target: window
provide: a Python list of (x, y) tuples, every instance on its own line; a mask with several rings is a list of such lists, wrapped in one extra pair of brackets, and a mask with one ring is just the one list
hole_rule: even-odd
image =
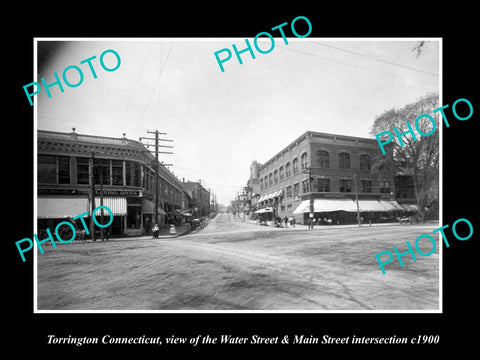
[(292, 204), (288, 204), (287, 207), (287, 211), (292, 211)]
[(268, 177), (269, 181), (269, 186), (272, 186), (273, 184), (273, 175), (271, 172)]
[(329, 168), (329, 153), (326, 151), (319, 150), (318, 152), (317, 150), (318, 164), (321, 169), (322, 168)]
[(125, 185), (130, 186), (141, 187), (141, 169), (140, 164), (139, 164), (135, 162), (126, 162), (126, 176), (127, 184)]
[[(123, 184), (123, 161), (121, 160), (112, 160), (112, 185), (118, 185), (122, 186)], [(148, 184), (147, 188), (149, 189), (153, 189), (155, 185), (151, 184)], [(154, 177), (152, 176), (154, 175), (149, 172), (149, 177)], [(150, 179), (150, 183), (151, 181), (153, 179)]]
[(77, 184), (89, 184), (89, 158), (83, 157), (78, 157), (77, 160)]
[(361, 180), (361, 192), (364, 193), (371, 193), (372, 191), (372, 181), (370, 180)]
[(281, 182), (284, 178), (284, 170), (283, 166), (279, 168), (279, 179)]
[(308, 165), (307, 160), (307, 153), (303, 153), (301, 157), (301, 166), (302, 170), (303, 170), (307, 169)]
[(299, 195), (299, 183), (295, 183), (297, 184), (294, 184), (293, 192), (293, 196), (296, 197)]
[(281, 207), (281, 211), (284, 212), (285, 210), (285, 205), (282, 205)]
[(58, 156), (58, 178), (59, 184), (69, 184), (70, 182), (70, 157), (66, 156)]
[(264, 178), (264, 188), (267, 189), (268, 187), (268, 179), (266, 175)]
[(317, 191), (320, 192), (330, 192), (330, 179), (324, 179), (320, 178), (318, 179), (317, 180)]
[(303, 193), (307, 193), (310, 192), (310, 188), (309, 181), (308, 179), (303, 181), (302, 182), (302, 191)]
[(262, 191), (263, 189), (263, 185), (264, 187), (263, 183), (263, 179), (264, 178), (260, 179), (260, 187)]
[(294, 158), (292, 162), (293, 168), (293, 174), (297, 174), (298, 172), (298, 160), (296, 157), (295, 160)]
[(352, 190), (352, 180), (348, 179), (340, 179), (340, 192), (351, 192)]
[(275, 170), (274, 173), (273, 178), (274, 176), (274, 183), (277, 184), (278, 182), (278, 170)]
[(364, 155), (360, 155), (360, 170), (369, 170), (371, 169), (371, 165), (370, 156), (365, 154)]
[(380, 189), (380, 193), (390, 193), (390, 182), (388, 181), (380, 181), (379, 184)]
[(104, 185), (110, 185), (110, 160), (100, 159), (95, 159), (94, 163), (95, 175), (95, 184), (100, 184), (101, 180), (103, 184)]
[(286, 177), (290, 177), (291, 175), (291, 166), (289, 161), (285, 166), (285, 169)]
[(55, 184), (57, 183), (56, 174), (56, 156), (44, 155), (38, 155), (38, 163), (37, 172), (38, 178), (37, 176), (38, 183), (48, 183)]
[(292, 196), (292, 188), (291, 186), (287, 186), (286, 191), (286, 198), (291, 198)]
[(349, 169), (350, 167), (350, 156), (348, 153), (342, 152), (344, 153), (339, 153), (339, 168), (344, 169)]

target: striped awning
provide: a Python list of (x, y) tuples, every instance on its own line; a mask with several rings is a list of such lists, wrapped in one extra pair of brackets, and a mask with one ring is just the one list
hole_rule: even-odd
[[(104, 196), (103, 199), (103, 205), (108, 207), (112, 212), (114, 216), (118, 216), (127, 215), (127, 202), (125, 197), (116, 197)], [(100, 197), (95, 196), (95, 207), (101, 206), (100, 205)]]
[(37, 218), (41, 219), (44, 218), (62, 218), (75, 217), (88, 211), (88, 199), (85, 197), (38, 197), (37, 202)]

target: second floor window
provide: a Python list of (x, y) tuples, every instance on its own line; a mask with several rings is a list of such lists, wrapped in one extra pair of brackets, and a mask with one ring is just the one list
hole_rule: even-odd
[(303, 170), (307, 169), (308, 165), (307, 160), (307, 153), (303, 153), (301, 157), (301, 166), (302, 170)]
[(347, 153), (344, 152), (339, 154), (339, 168), (344, 169), (349, 169), (350, 167), (350, 155)]
[(288, 162), (285, 167), (285, 169), (286, 177), (290, 177), (291, 175), (291, 166), (289, 162)]
[(360, 155), (360, 170), (369, 170), (371, 169), (371, 165), (370, 156), (365, 154), (364, 155)]
[(298, 172), (298, 160), (296, 157), (294, 160), (293, 158), (292, 164), (293, 170), (293, 174), (297, 174)]
[(318, 164), (320, 168), (329, 168), (329, 153), (326, 151), (319, 150), (317, 153)]

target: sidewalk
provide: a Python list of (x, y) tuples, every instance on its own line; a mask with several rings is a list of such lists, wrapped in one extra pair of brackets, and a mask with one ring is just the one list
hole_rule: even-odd
[[(268, 222), (268, 225), (261, 225), (255, 220), (249, 220), (245, 219), (244, 223), (252, 224), (252, 225), (282, 229), (294, 231), (295, 230), (320, 230), (340, 228), (357, 228), (360, 226), (357, 224), (350, 224), (328, 225), (314, 225), (314, 229), (309, 229), (307, 224), (302, 224), (296, 223), (295, 227), (289, 224), (288, 227), (276, 227), (272, 226), (272, 222)], [(397, 222), (375, 223), (370, 224), (368, 223), (363, 223), (360, 227), (364, 228), (384, 226), (439, 226), (437, 221), (426, 221), (425, 223), (413, 224), (401, 224)], [(242, 221), (241, 219), (236, 221)]]
[[(168, 227), (160, 229), (158, 239), (176, 238), (176, 237), (187, 234), (191, 231), (190, 228), (185, 225), (175, 226), (176, 234), (170, 234), (170, 228)], [(107, 240), (104, 240), (104, 242), (118, 241), (133, 240), (157, 240), (153, 238), (153, 234), (148, 234), (150, 235), (116, 237), (111, 237)], [(84, 241), (79, 240), (75, 240), (72, 242), (77, 243), (87, 242), (89, 243), (94, 242), (90, 238)], [(102, 242), (98, 236), (95, 242)]]

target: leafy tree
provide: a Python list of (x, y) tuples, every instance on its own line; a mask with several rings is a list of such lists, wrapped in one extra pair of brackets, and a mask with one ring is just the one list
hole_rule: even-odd
[[(387, 155), (378, 155), (380, 157), (388, 158), (388, 152), (393, 151), (393, 158), (396, 164), (401, 163), (413, 180), (420, 219), (423, 220), (426, 208), (433, 200), (438, 200), (439, 166), (439, 128), (442, 120), (439, 112), (433, 113), (439, 106), (438, 94), (433, 93), (425, 96), (415, 102), (398, 109), (393, 108), (384, 112), (375, 119), (370, 134), (375, 135), (385, 131), (390, 131), (393, 135), (393, 146), (386, 147)], [(407, 120), (415, 134), (402, 135), (400, 139), (395, 135), (394, 126), (398, 129), (399, 134), (409, 131)], [(430, 116), (434, 119), (434, 123), (426, 116), (420, 118), (416, 126), (416, 119), (425, 114)], [(385, 134), (381, 136), (382, 141), (386, 141), (390, 134)], [(380, 158), (377, 164), (382, 164), (382, 159)], [(426, 136), (420, 133), (431, 135)]]

